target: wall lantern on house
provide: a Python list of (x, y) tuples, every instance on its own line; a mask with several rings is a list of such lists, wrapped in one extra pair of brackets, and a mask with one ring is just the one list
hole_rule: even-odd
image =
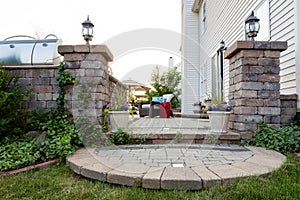
[(260, 19), (258, 19), (255, 15), (254, 17), (254, 12), (253, 10), (251, 14), (245, 21), (245, 29), (246, 35), (254, 41), (254, 37), (256, 37), (258, 33), (260, 28), (260, 24), (259, 23)]
[(94, 33), (93, 28), (94, 27), (93, 23), (89, 20), (89, 16), (87, 16), (87, 20), (85, 20), (82, 24), (82, 35), (84, 39), (85, 40), (87, 45), (89, 45), (89, 41), (91, 41), (93, 37)]

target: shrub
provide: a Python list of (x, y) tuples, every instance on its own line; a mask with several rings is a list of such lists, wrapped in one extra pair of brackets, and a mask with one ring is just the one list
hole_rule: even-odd
[(22, 100), (26, 98), (30, 94), (30, 90), (26, 91), (20, 86), (17, 83), (19, 78), (7, 72), (3, 69), (0, 69), (0, 114), (1, 112), (0, 119), (0, 140), (7, 136), (14, 135), (20, 135), (24, 133), (26, 128), (25, 117), (25, 113), (21, 109), (21, 104)]
[(272, 126), (265, 123), (259, 123), (259, 129), (255, 130), (252, 139), (246, 140), (246, 144), (263, 147), (275, 150), (284, 154), (294, 153), (300, 151), (300, 127), (295, 125), (285, 126), (280, 128), (276, 130)]

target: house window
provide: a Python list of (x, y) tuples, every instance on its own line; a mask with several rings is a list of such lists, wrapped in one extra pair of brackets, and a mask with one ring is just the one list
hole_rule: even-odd
[(201, 10), (201, 17), (200, 15), (201, 19), (201, 31), (202, 35), (206, 30), (207, 28), (206, 15), (206, 3), (205, 1), (202, 5)]

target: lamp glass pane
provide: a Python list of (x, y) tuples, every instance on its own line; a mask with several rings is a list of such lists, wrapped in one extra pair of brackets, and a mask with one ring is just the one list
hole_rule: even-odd
[(249, 23), (246, 23), (245, 26), (245, 30), (247, 34), (250, 30), (249, 27)]
[(249, 22), (249, 28), (251, 32), (257, 31), (256, 30), (256, 22)]

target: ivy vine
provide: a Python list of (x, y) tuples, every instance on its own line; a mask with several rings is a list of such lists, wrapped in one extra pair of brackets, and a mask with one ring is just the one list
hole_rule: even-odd
[(70, 73), (69, 71), (65, 71), (64, 64), (62, 61), (58, 67), (58, 76), (56, 80), (57, 80), (59, 88), (58, 98), (56, 99), (57, 107), (59, 113), (64, 114), (66, 110), (65, 107), (66, 99), (65, 101), (66, 88), (67, 84), (74, 84), (75, 82), (75, 76)]

